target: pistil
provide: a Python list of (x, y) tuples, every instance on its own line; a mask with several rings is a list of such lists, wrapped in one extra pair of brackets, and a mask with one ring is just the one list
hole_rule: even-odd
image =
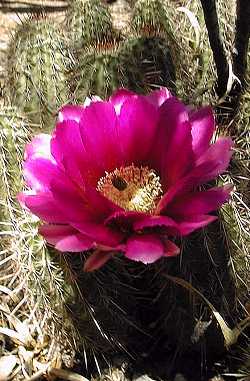
[(104, 176), (98, 181), (97, 188), (104, 196), (126, 210), (146, 212), (152, 213), (155, 208), (157, 202), (163, 193), (160, 178), (155, 172), (155, 171), (146, 167), (137, 167), (132, 164), (131, 166), (117, 168), (112, 172), (106, 172)]

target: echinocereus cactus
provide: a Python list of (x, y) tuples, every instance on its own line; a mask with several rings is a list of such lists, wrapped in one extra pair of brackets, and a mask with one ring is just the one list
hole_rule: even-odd
[(37, 125), (41, 124), (48, 131), (53, 125), (54, 119), (53, 115), (57, 110), (66, 100), (66, 92), (65, 71), (68, 61), (67, 51), (59, 29), (52, 20), (42, 13), (37, 13), (24, 20), (21, 25), (18, 25), (10, 43), (8, 51), (8, 58), (6, 93), (11, 103), (15, 105), (19, 110), (25, 112), (28, 118)]
[(68, 76), (68, 80), (70, 95), (70, 99), (81, 104), (86, 97), (96, 94), (105, 98), (111, 95), (114, 90), (120, 87), (124, 87), (128, 85), (128, 80), (127, 71), (120, 57), (120, 36), (114, 32), (111, 41), (103, 40), (96, 44), (93, 43), (88, 49), (79, 52), (75, 54), (75, 63), (73, 64)]
[(134, 5), (131, 23), (131, 28), (134, 33), (139, 36), (145, 36), (149, 37), (158, 36), (168, 36), (170, 40), (172, 37), (171, 30), (168, 18), (167, 7), (162, 1), (158, 0), (137, 0)]
[(70, 3), (68, 14), (66, 18), (68, 34), (68, 38), (71, 43), (72, 56), (74, 60), (68, 73), (69, 98), (75, 102), (82, 102), (88, 96), (96, 94), (103, 97), (107, 97), (111, 95), (114, 90), (120, 87), (124, 87), (128, 85), (126, 70), (120, 59), (120, 46), (122, 38), (120, 34), (113, 28), (111, 15), (107, 7), (99, 0), (92, 1), (86, 0), (77, 0)]
[[(2, 361), (0, 368), (2, 377), (3, 369), (8, 376), (14, 371), (17, 380), (23, 379), (23, 375), (30, 376), (40, 370), (39, 363), (49, 364), (53, 367), (67, 360), (65, 355), (69, 350), (68, 363), (74, 358), (72, 339), (67, 336), (69, 331), (75, 336), (65, 310), (65, 300), (67, 296), (61, 269), (51, 258), (51, 254), (41, 238), (37, 233), (36, 225), (37, 225), (36, 217), (29, 215), (20, 206), (16, 199), (16, 195), (22, 188), (22, 163), (24, 146), (29, 142), (29, 125), (24, 117), (19, 114), (15, 108), (5, 107), (0, 109), (0, 184), (1, 188), (0, 199), (0, 233), (1, 237), (0, 244), (1, 259), (0, 274), (2, 287), (1, 296), (4, 307), (0, 319), (0, 329), (5, 341), (8, 342), (8, 351), (12, 353), (13, 369), (3, 368)], [(18, 357), (17, 352), (25, 355), (29, 352), (33, 356), (25, 359), (22, 367), (18, 367)], [(15, 296), (9, 299), (9, 293)]]
[(141, 91), (146, 92), (157, 87), (165, 86), (175, 92), (175, 68), (179, 55), (176, 41), (175, 41), (168, 18), (167, 6), (158, 0), (139, 0), (135, 2), (132, 14), (130, 25), (130, 32), (128, 37), (123, 44), (121, 57), (123, 66), (127, 69), (128, 87), (134, 91)]
[(20, 194), (19, 200), (45, 223), (40, 228), (40, 232), (50, 244), (54, 245), (58, 250), (75, 252), (89, 250), (91, 254), (85, 264), (85, 270), (91, 271), (100, 267), (118, 253), (123, 253), (127, 258), (145, 263), (152, 263), (162, 257), (170, 257), (179, 254), (179, 249), (172, 237), (184, 236), (216, 220), (216, 215), (210, 214), (229, 198), (231, 186), (216, 187), (200, 191), (199, 186), (215, 178), (227, 168), (231, 155), (232, 142), (230, 138), (220, 138), (214, 144), (210, 144), (215, 127), (213, 115), (210, 108), (205, 108), (195, 111), (187, 108), (165, 88), (145, 96), (139, 96), (125, 90), (118, 91), (107, 102), (101, 101), (92, 102), (87, 106), (67, 106), (60, 111), (57, 125), (52, 137), (48, 135), (42, 135), (27, 146), (24, 168), (24, 176), (31, 191)]
[(68, 10), (66, 16), (66, 27), (68, 32), (68, 36), (71, 42), (73, 48), (77, 49), (89, 46), (112, 38), (112, 21), (110, 13), (108, 9), (101, 0), (70, 0)]

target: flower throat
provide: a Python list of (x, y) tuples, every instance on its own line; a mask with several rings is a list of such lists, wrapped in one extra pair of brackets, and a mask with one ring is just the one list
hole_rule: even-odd
[(97, 185), (97, 190), (110, 200), (126, 210), (131, 211), (139, 211), (152, 213), (155, 208), (157, 202), (163, 192), (159, 176), (156, 175), (155, 171), (150, 169), (147, 167), (137, 167), (133, 165), (116, 169), (112, 172), (105, 172), (105, 176), (100, 178)]

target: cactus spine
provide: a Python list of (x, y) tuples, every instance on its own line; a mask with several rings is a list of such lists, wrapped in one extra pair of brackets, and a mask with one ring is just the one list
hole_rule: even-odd
[[(73, 1), (69, 8), (68, 29), (72, 28), (72, 30), (75, 35), (72, 39), (75, 43), (74, 56), (75, 60), (70, 71), (68, 80), (70, 92), (70, 99), (82, 103), (87, 96), (96, 95), (106, 98), (117, 88), (127, 86), (127, 78), (119, 58), (122, 39), (121, 35), (113, 28), (111, 15), (109, 11), (100, 1), (95, 0), (93, 1), (87, 0), (79, 1)], [(78, 30), (81, 23), (82, 29)]]
[(28, 118), (35, 124), (40, 124), (47, 130), (52, 130), (54, 119), (53, 115), (57, 110), (66, 100), (65, 69), (68, 62), (67, 53), (61, 36), (58, 29), (51, 20), (41, 13), (33, 15), (21, 23), (17, 28), (9, 46), (8, 55), (7, 94), (11, 103), (15, 105), (19, 110), (25, 112)]
[(83, 52), (77, 58), (76, 56), (75, 64), (72, 69), (69, 78), (69, 83), (71, 98), (78, 103), (82, 103), (87, 96), (96, 95), (106, 98), (111, 95), (113, 91), (120, 87), (126, 87), (128, 83), (124, 67), (120, 61), (120, 44), (119, 40), (113, 39), (113, 41), (100, 43), (90, 47)]
[(122, 54), (123, 60), (123, 65), (128, 68), (128, 77), (130, 80), (129, 87), (139, 91), (146, 91), (161, 86), (166, 86), (175, 91), (175, 77), (174, 58), (177, 51), (175, 41), (169, 23), (166, 9), (162, 2), (157, 0), (138, 0), (135, 4), (132, 12), (132, 16), (130, 26), (130, 35), (124, 45)]
[(70, 0), (68, 11), (66, 17), (66, 27), (68, 32), (68, 36), (72, 46), (76, 49), (87, 47), (96, 43), (101, 43), (106, 40), (107, 41), (112, 39), (112, 21), (110, 13), (106, 6), (99, 0)]
[[(0, 326), (8, 341), (9, 349), (15, 353), (21, 353), (25, 356), (32, 353), (32, 357), (24, 357), (23, 366), (16, 370), (15, 376), (17, 380), (22, 379), (23, 372), (28, 377), (39, 371), (39, 363), (48, 364), (52, 366), (59, 366), (63, 363), (67, 365), (74, 357), (72, 341), (74, 336), (74, 331), (66, 313), (65, 302), (68, 292), (65, 287), (61, 269), (57, 266), (43, 240), (37, 233), (37, 219), (26, 212), (19, 204), (16, 194), (22, 190), (22, 174), (21, 165), (23, 157), (24, 146), (28, 141), (29, 127), (25, 119), (17, 113), (15, 108), (1, 108), (0, 113), (0, 183), (1, 187), (0, 202), (0, 215), (1, 221), (0, 228), (1, 240), (0, 244), (1, 262), (0, 275), (2, 280), (1, 284), (7, 292), (6, 296), (1, 289), (1, 297), (6, 309), (1, 313)], [(16, 331), (18, 335), (18, 340), (10, 333)], [(65, 355), (69, 350), (70, 350), (67, 360)]]

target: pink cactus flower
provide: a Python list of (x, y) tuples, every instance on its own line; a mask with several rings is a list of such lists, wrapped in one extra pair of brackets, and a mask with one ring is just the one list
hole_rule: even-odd
[(184, 105), (166, 89), (162, 88), (145, 96), (135, 94), (126, 90), (118, 90), (107, 102), (96, 99), (82, 106), (67, 105), (61, 109), (56, 127), (52, 135), (39, 134), (26, 148), (23, 170), (26, 183), (30, 190), (19, 195), (20, 202), (43, 221), (39, 231), (48, 242), (60, 251), (77, 252), (89, 250), (90, 254), (85, 264), (85, 271), (91, 271), (100, 267), (115, 254), (122, 253), (131, 260), (152, 263), (163, 257), (178, 256), (179, 250), (172, 238), (184, 236), (215, 221), (216, 216), (211, 213), (228, 200), (232, 189), (231, 185), (201, 190), (201, 185), (211, 181), (227, 169), (232, 153), (232, 140), (227, 137), (221, 137), (214, 144), (210, 144), (215, 130), (215, 123), (213, 113), (210, 107), (204, 107), (194, 111)]

